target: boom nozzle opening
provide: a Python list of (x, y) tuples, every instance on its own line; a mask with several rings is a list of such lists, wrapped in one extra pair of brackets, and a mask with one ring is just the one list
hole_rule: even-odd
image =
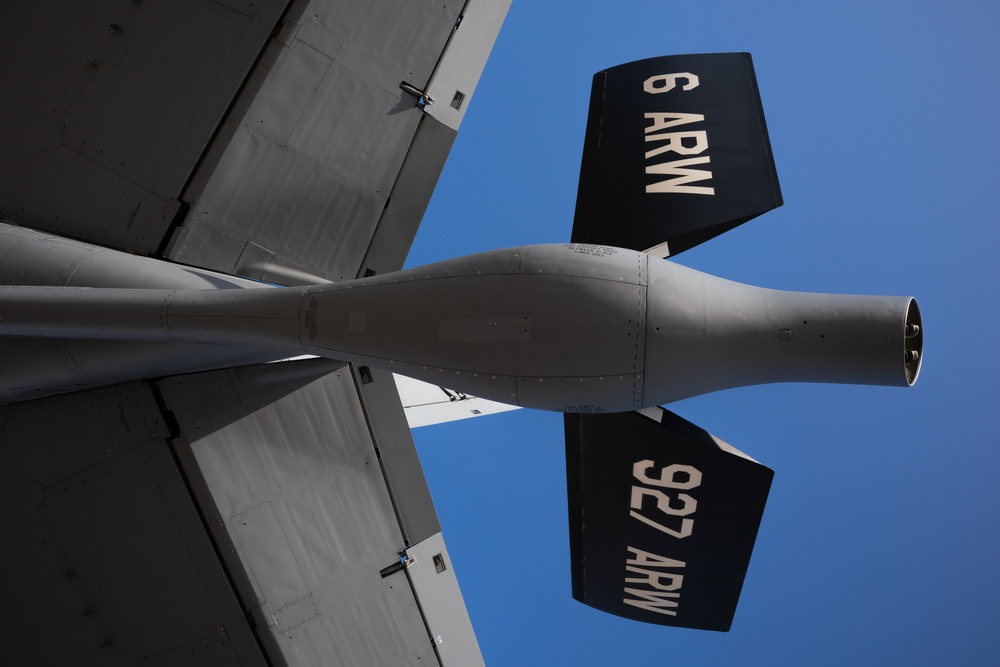
[(917, 381), (922, 361), (923, 332), (919, 309), (915, 299), (911, 299), (908, 305), (905, 320), (904, 343), (904, 360), (907, 383), (911, 386)]

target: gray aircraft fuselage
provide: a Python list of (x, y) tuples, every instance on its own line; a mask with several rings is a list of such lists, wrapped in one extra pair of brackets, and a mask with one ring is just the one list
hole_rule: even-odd
[[(311, 354), (378, 367), (500, 402), (567, 412), (619, 412), (657, 405), (729, 387), (785, 381), (911, 385), (919, 372), (922, 339), (919, 312), (913, 298), (811, 294), (763, 289), (721, 279), (639, 252), (595, 245), (563, 244), (520, 247), (483, 253), (368, 278), (321, 285), (258, 289), (259, 284), (105, 250), (89, 262), (100, 277), (76, 276), (77, 281), (46, 287), (39, 275), (61, 275), (50, 266), (0, 273), (8, 285), (13, 277), (31, 286), (0, 288), (0, 336), (12, 365), (0, 377), (0, 397), (21, 397), (106, 383)], [(22, 246), (74, 247), (71, 263), (85, 266), (74, 253), (87, 246), (38, 234)]]

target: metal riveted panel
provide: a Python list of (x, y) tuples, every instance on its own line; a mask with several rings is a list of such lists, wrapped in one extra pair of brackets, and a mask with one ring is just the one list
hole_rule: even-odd
[(484, 253), (357, 281), (308, 288), (302, 306), (303, 346), (308, 351), (371, 364), (405, 375), (499, 401), (539, 408), (580, 411), (629, 410), (642, 406), (645, 339), (645, 274), (648, 258), (642, 253), (605, 247), (568, 244), (522, 247)]
[(493, 44), (510, 5), (510, 0), (467, 0), (440, 60), (426, 88), (426, 96), (434, 101), (426, 107), (428, 114), (438, 119), (444, 124), (457, 130), (462, 120)]
[[(291, 665), (417, 665), (438, 664), (421, 612), (405, 577), (381, 574), (387, 567), (400, 562), (398, 552), (406, 546), (394, 505), (351, 373), (346, 367), (324, 376), (333, 363), (322, 359), (264, 365), (253, 371), (260, 380), (248, 385), (246, 370), (214, 372), (168, 379), (160, 383), (166, 402), (179, 422), (185, 452), (181, 457), (243, 603), (251, 615), (271, 659)], [(267, 378), (289, 364), (319, 372), (277, 388)], [(398, 501), (407, 502), (406, 492)]]
[(424, 382), (395, 373), (393, 377), (404, 409), (406, 419), (411, 429), (424, 426), (513, 410), (518, 406), (500, 403), (450, 389), (445, 381), (444, 386)]
[[(398, 88), (403, 79), (423, 85), (438, 60), (461, 8), (424, 0), (402, 3), (385, 0), (376, 2), (310, 2), (294, 6), (242, 98), (184, 198), (192, 207), (166, 253), (173, 260), (228, 272), (236, 271), (244, 252), (253, 245), (257, 265), (269, 267), (276, 277), (285, 268), (335, 279), (356, 277), (423, 117), (412, 96)], [(438, 169), (430, 177), (415, 170), (407, 171), (429, 195), (444, 157), (433, 147), (418, 149), (433, 157)], [(430, 133), (431, 143), (447, 152), (455, 133)], [(425, 197), (417, 196), (413, 211), (396, 211), (410, 216), (415, 227), (422, 215)]]
[(428, 630), (444, 667), (482, 667), (484, 664), (471, 623), (465, 608), (455, 571), (441, 533), (436, 533), (409, 548), (407, 554), (411, 560), (406, 572), (426, 618)]
[(0, 161), (0, 213), (11, 220), (143, 254), (152, 254), (159, 247), (179, 207), (179, 197), (195, 165), (264, 44), (287, 1), (229, 2), (183, 0), (167, 3), (132, 3), (103, 0), (95, 2), (7, 3), (0, 12), (0, 40), (19, 63), (0, 72), (0, 92), (5, 100), (0, 110), (0, 134), (4, 148)]
[[(0, 348), (0, 405), (141, 378), (274, 360), (275, 351), (236, 345), (218, 346), (187, 344), (167, 346), (156, 342), (52, 339), (48, 338), (7, 338)], [(134, 287), (189, 289), (255, 289), (268, 287), (259, 283), (134, 255), (0, 222), (0, 284), (25, 286)], [(93, 308), (83, 308), (84, 318), (91, 323), (108, 323), (95, 316)]]
[(100, 665), (264, 665), (264, 661), (188, 493), (168, 443), (170, 434), (147, 384), (133, 384), (34, 401), (0, 410), (0, 524), (6, 545), (0, 552), (0, 593), (9, 604), (0, 631), (5, 665)]

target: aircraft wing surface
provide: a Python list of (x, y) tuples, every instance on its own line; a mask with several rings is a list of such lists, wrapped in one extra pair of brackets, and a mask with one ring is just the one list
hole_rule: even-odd
[[(0, 519), (13, 549), (4, 550), (3, 592), (11, 599), (31, 600), (25, 612), (5, 624), (0, 643), (4, 661), (55, 664), (468, 665), (482, 662), (391, 375), (323, 360), (301, 360), (157, 378), (26, 401), (0, 408), (0, 468), (7, 507)], [(471, 0), (463, 6), (422, 1), (258, 2), (181, 0), (175, 3), (63, 2), (57, 7), (24, 4), (0, 9), (0, 36), (21, 55), (21, 67), (5, 69), (0, 128), (7, 148), (0, 162), (0, 217), (6, 222), (131, 253), (283, 285), (382, 273), (401, 267), (509, 3)], [(70, 285), (77, 266), (31, 284)]]
[(0, 213), (6, 220), (120, 249), (278, 282), (301, 271), (331, 279), (354, 276), (379, 228), (395, 225), (395, 251), (385, 266), (401, 265), (509, 4), (508, 0), (444, 4), (427, 0), (210, 2), (124, 3), (108, 0), (85, 5), (65, 1), (58, 6), (21, 3), (3, 8), (0, 37), (21, 55), (21, 67), (5, 69), (1, 82), (7, 100), (0, 111), (6, 149), (0, 168)]
[(4, 596), (25, 601), (22, 611), (6, 620), (0, 643), (9, 664), (304, 665), (462, 665), (482, 662), (391, 376), (379, 374), (366, 386), (347, 367), (323, 360), (305, 360), (179, 376), (30, 401), (0, 409), (4, 511), (0, 520), (9, 545), (2, 554)]

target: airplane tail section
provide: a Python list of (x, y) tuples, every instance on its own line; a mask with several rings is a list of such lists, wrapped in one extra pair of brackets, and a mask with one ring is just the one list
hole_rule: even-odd
[(638, 413), (565, 415), (573, 597), (585, 604), (622, 617), (655, 624), (723, 631), (730, 629), (774, 472), (698, 427), (659, 407)]
[(661, 257), (675, 255), (783, 204), (752, 62), (748, 53), (667, 56), (628, 63), (597, 73), (594, 78), (581, 169), (572, 241), (644, 250)]

